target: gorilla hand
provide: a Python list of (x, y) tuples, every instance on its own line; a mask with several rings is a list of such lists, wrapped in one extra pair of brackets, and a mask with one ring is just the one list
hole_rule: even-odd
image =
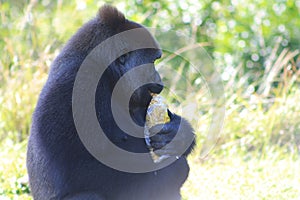
[(194, 131), (190, 124), (184, 119), (177, 115), (172, 113), (168, 109), (168, 114), (170, 118), (170, 122), (163, 124), (159, 124), (152, 127), (149, 131), (151, 135), (153, 135), (150, 139), (150, 145), (154, 150), (155, 154), (160, 155), (164, 155), (177, 156), (179, 157), (183, 155), (186, 157), (192, 150), (195, 143), (194, 138), (195, 138)]

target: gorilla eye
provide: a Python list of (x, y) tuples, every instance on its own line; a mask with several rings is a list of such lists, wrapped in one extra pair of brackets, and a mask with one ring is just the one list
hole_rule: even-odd
[(125, 64), (129, 57), (129, 53), (125, 53), (127, 54), (124, 54), (118, 58), (118, 62), (122, 65), (126, 65)]

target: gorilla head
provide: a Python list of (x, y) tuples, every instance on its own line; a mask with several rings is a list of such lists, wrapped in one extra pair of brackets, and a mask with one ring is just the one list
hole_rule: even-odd
[[(100, 56), (94, 59), (101, 60), (114, 58), (99, 82), (96, 95), (99, 104), (110, 100), (111, 96), (107, 94), (111, 94), (115, 88), (117, 82), (123, 77), (123, 81), (117, 93), (117, 97), (114, 103), (118, 105), (120, 109), (118, 113), (121, 115), (122, 111), (129, 111), (135, 123), (141, 126), (144, 125), (146, 110), (151, 99), (150, 93), (160, 93), (163, 88), (163, 84), (159, 75), (154, 66), (154, 61), (160, 58), (162, 53), (157, 43), (150, 33), (141, 25), (126, 19), (124, 17), (121, 13), (114, 8), (109, 6), (105, 6), (100, 9), (98, 17), (110, 32), (110, 37), (106, 38), (105, 39), (109, 45), (107, 49), (99, 54)], [(124, 101), (126, 95), (131, 95), (130, 102)], [(142, 70), (135, 70), (138, 66), (143, 66)], [(101, 112), (97, 117), (101, 120)], [(103, 90), (107, 90), (103, 97)], [(147, 84), (141, 84), (144, 80)], [(99, 106), (97, 111), (101, 110)], [(140, 48), (135, 48), (137, 46)]]

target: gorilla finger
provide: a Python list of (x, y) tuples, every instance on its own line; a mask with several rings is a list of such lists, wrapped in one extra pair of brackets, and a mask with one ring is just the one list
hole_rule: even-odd
[(152, 143), (163, 142), (166, 140), (164, 136), (160, 134), (157, 134), (151, 137), (150, 138), (150, 139)]
[(170, 123), (156, 125), (151, 128), (150, 128), (149, 132), (154, 136), (156, 134), (167, 134), (173, 132), (175, 133), (173, 134), (176, 134), (178, 130), (179, 127), (172, 122), (168, 122)]
[(164, 132), (164, 127), (167, 125), (163, 124), (160, 124), (156, 125), (152, 127), (149, 129), (150, 135), (151, 136), (153, 136), (159, 133)]
[(181, 123), (182, 118), (174, 113), (172, 112), (168, 109), (168, 115), (170, 119), (170, 122), (168, 123)]
[(164, 145), (169, 143), (174, 139), (175, 135), (171, 134), (164, 134), (158, 133), (160, 134), (157, 134), (154, 136), (150, 138), (150, 143), (152, 144), (156, 143), (160, 143)]
[(175, 156), (177, 155), (177, 152), (171, 149), (167, 149), (163, 148), (161, 149), (155, 150), (154, 153), (160, 156), (164, 155)]
[(166, 142), (152, 142), (151, 140), (150, 144), (152, 148), (156, 150), (159, 149), (163, 148), (166, 144)]
[(174, 117), (174, 113), (173, 113), (168, 109), (167, 108), (168, 115), (171, 121)]

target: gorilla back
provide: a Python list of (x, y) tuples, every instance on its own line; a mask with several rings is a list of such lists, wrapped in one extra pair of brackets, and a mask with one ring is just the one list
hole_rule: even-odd
[[(109, 6), (103, 6), (95, 17), (80, 28), (76, 34), (69, 40), (52, 64), (47, 81), (41, 93), (34, 113), (27, 153), (27, 166), (31, 191), (34, 199), (39, 200), (50, 199), (54, 200), (62, 199), (83, 200), (88, 199), (97, 200), (181, 200), (180, 189), (188, 175), (189, 169), (185, 158), (192, 150), (194, 143), (193, 141), (189, 147), (179, 159), (170, 165), (154, 172), (140, 173), (131, 173), (123, 172), (110, 168), (99, 161), (90, 154), (81, 141), (75, 127), (72, 111), (72, 93), (76, 75), (83, 61), (94, 48), (106, 39), (120, 32), (136, 28), (142, 28), (140, 24), (127, 20), (116, 8)], [(115, 123), (110, 107), (112, 91), (115, 85), (122, 75), (136, 66), (148, 63), (152, 63), (161, 56), (161, 51), (157, 49), (140, 49), (119, 57), (105, 71), (97, 86), (95, 106), (98, 120), (106, 135), (114, 144), (128, 151), (137, 152), (149, 152), (144, 139), (131, 136), (123, 132)], [(149, 91), (159, 93), (162, 89), (162, 84), (160, 78), (153, 65), (149, 74), (155, 83), (146, 85), (137, 89), (130, 100), (130, 112), (135, 122), (142, 125), (145, 123), (146, 110), (151, 98)], [(187, 137), (194, 137), (193, 129), (187, 121), (169, 111), (171, 121), (164, 126), (163, 130), (152, 138), (154, 149), (160, 149), (172, 139), (180, 130)], [(106, 151), (105, 146), (100, 140), (98, 144), (103, 146), (103, 151)], [(179, 142), (184, 143), (186, 138), (182, 137)], [(122, 98), (118, 102), (122, 108)], [(177, 150), (170, 147), (169, 152)], [(179, 128), (180, 121), (183, 128)], [(128, 81), (128, 86), (132, 83)]]

